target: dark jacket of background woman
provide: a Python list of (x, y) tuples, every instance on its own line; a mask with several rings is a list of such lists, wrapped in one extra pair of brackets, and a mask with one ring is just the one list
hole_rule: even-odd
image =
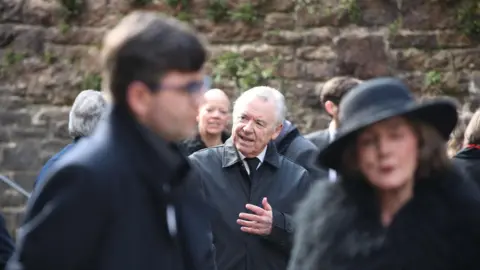
[[(187, 156), (188, 156), (194, 153), (207, 147), (198, 133), (194, 138), (188, 139), (183, 141), (179, 143), (179, 147), (183, 153)], [(230, 136), (231, 135), (227, 132), (222, 132), (221, 137), (222, 142), (224, 143)]]
[(476, 183), (480, 188), (480, 147), (475, 145), (473, 146), (465, 147), (460, 151), (452, 158), (452, 162), (463, 172), (464, 172), (466, 177), (470, 178), (470, 180)]
[(297, 228), (297, 241), (303, 242), (302, 249), (292, 255), (295, 267), (290, 270), (311, 270), (315, 269), (330, 270), (360, 270), (364, 269), (373, 270), (387, 269), (392, 270), (442, 269), (457, 270), (480, 269), (480, 261), (477, 256), (480, 252), (480, 206), (479, 191), (473, 183), (461, 177), (459, 172), (453, 169), (444, 173), (432, 176), (427, 179), (418, 179), (414, 191), (413, 199), (400, 210), (389, 227), (385, 229), (380, 222), (378, 206), (374, 201), (373, 190), (367, 186), (366, 181), (359, 179), (340, 180), (338, 183), (320, 182), (316, 184), (310, 194), (299, 208), (304, 210), (299, 212), (296, 220), (302, 225)]

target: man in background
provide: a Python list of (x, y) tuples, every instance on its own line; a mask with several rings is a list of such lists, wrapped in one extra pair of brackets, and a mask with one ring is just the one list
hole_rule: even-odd
[[(332, 119), (327, 129), (316, 131), (305, 136), (309, 140), (316, 145), (319, 151), (323, 150), (335, 138), (336, 130), (339, 124), (338, 121), (338, 116), (339, 106), (342, 99), (349, 91), (361, 83), (362, 81), (353, 77), (343, 76), (335, 77), (326, 82), (323, 86), (320, 92), (320, 103), (324, 106), (325, 110)], [(332, 170), (328, 170), (328, 175), (324, 175), (331, 181), (336, 181), (336, 172)]]

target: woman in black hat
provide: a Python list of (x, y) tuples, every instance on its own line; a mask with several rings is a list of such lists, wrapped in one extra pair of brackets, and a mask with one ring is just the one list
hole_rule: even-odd
[(431, 100), (420, 104), (415, 101), (409, 90), (401, 81), (391, 78), (380, 78), (364, 82), (346, 95), (340, 104), (339, 119), (340, 124), (337, 137), (319, 156), (320, 163), (338, 172), (342, 177), (338, 182), (320, 181), (300, 206), (298, 212), (296, 233), (289, 270), (337, 269), (400, 270), (480, 269), (480, 199), (478, 190), (472, 182), (464, 180), (451, 164), (446, 154), (445, 144), (457, 121), (456, 105), (448, 100)]

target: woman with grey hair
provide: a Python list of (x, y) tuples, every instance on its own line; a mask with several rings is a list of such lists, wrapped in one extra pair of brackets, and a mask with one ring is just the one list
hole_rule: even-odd
[(465, 173), (471, 180), (480, 185), (480, 168), (479, 164), (480, 160), (480, 109), (475, 112), (470, 121), (465, 131), (464, 138), (463, 147), (453, 158), (453, 163)]
[(97, 125), (104, 117), (106, 113), (107, 102), (101, 92), (93, 90), (84, 90), (76, 97), (69, 114), (69, 120), (68, 127), (69, 135), (73, 138), (73, 142), (66, 146), (51, 158), (47, 162), (41, 170), (34, 184), (34, 188), (40, 185), (45, 177), (50, 167), (66, 153), (73, 148), (74, 145), (83, 137), (89, 136), (94, 130)]
[(379, 78), (364, 82), (350, 91), (341, 102), (339, 114), (340, 126), (335, 140), (320, 153), (319, 160), (326, 167), (336, 170), (341, 177), (337, 182), (319, 181), (298, 209), (296, 232), (289, 270), (399, 269), (406, 270), (429, 269), (459, 270), (480, 269), (480, 229), (480, 198), (474, 184), (464, 178), (451, 164), (445, 150), (445, 144), (458, 119), (455, 103), (445, 100), (433, 100), (422, 103), (417, 103), (409, 90), (401, 81), (391, 78)]

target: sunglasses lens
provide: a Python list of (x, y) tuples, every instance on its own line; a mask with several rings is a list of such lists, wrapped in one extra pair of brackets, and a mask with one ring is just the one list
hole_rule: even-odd
[(203, 87), (205, 90), (209, 90), (210, 89), (212, 85), (212, 81), (211, 77), (207, 76), (205, 76), (203, 82)]

